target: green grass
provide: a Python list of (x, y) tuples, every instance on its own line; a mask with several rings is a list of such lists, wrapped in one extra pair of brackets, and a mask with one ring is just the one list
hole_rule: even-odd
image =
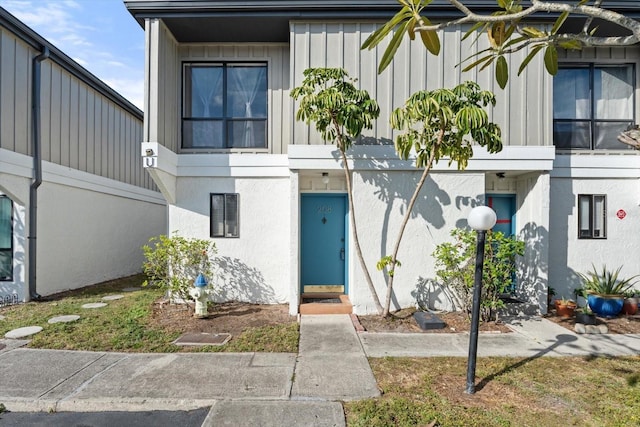
[(480, 358), (477, 367), (477, 391), (475, 395), (466, 395), (466, 358), (433, 358), (423, 359), (401, 358), (371, 359), (370, 363), (383, 394), (380, 398), (346, 403), (345, 407), (349, 426), (425, 426), (435, 421), (437, 426), (544, 426), (567, 425), (602, 426), (640, 426), (640, 357), (616, 358), (562, 358), (544, 357), (533, 359), (499, 358)]
[[(147, 287), (135, 292), (122, 292), (123, 288), (141, 286), (143, 276), (130, 277), (64, 293), (48, 301), (32, 302), (1, 308), (0, 313), (6, 318), (0, 321), (0, 336), (15, 328), (38, 325), (43, 327), (43, 331), (33, 336), (28, 346), (34, 348), (98, 351), (139, 352), (167, 352), (190, 351), (219, 352), (297, 352), (298, 344), (298, 325), (294, 321), (292, 324), (249, 329), (223, 346), (208, 346), (195, 348), (176, 346), (170, 343), (178, 337), (178, 332), (167, 332), (151, 322), (152, 306), (155, 301), (162, 297), (162, 291), (155, 288)], [(121, 292), (125, 298), (110, 301), (106, 307), (99, 309), (82, 309), (82, 304), (100, 302), (102, 297)], [(81, 317), (77, 322), (51, 324), (47, 322), (51, 317), (78, 313)]]

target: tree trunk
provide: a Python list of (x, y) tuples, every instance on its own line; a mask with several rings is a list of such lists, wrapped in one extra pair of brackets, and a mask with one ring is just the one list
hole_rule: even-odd
[[(432, 166), (435, 156), (436, 150), (442, 140), (443, 133), (442, 130), (438, 138), (438, 142), (434, 145), (427, 164), (422, 174), (415, 191), (412, 196), (408, 205), (399, 231), (391, 258), (391, 270), (395, 270), (396, 264), (396, 259), (405, 228), (410, 218), (411, 213)], [(384, 309), (382, 316), (386, 318), (389, 314), (394, 278), (395, 274), (388, 274), (386, 295)]]

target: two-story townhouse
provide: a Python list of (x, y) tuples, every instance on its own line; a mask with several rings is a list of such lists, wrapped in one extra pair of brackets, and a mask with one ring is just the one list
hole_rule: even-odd
[[(443, 50), (439, 56), (429, 55), (420, 43), (402, 43), (391, 64), (381, 75), (376, 70), (385, 45), (367, 51), (360, 48), (366, 38), (399, 9), (394, 0), (320, 2), (275, 0), (259, 1), (185, 1), (125, 0), (128, 9), (146, 30), (146, 101), (142, 157), (169, 205), (169, 231), (192, 237), (211, 237), (219, 248), (219, 274), (213, 279), (220, 299), (289, 303), (291, 313), (297, 313), (304, 293), (327, 289), (347, 295), (358, 314), (376, 310), (354, 253), (341, 164), (336, 147), (322, 140), (313, 127), (295, 120), (296, 105), (288, 95), (300, 83), (307, 67), (343, 67), (380, 103), (382, 113), (372, 129), (348, 152), (353, 175), (354, 205), (363, 252), (379, 294), (384, 294), (384, 277), (374, 269), (377, 261), (389, 253), (405, 208), (419, 176), (412, 161), (400, 161), (394, 153), (389, 115), (417, 90), (451, 87), (469, 79), (496, 93), (497, 105), (489, 110), (490, 118), (502, 127), (504, 150), (492, 156), (477, 147), (465, 172), (439, 164), (431, 174), (412, 216), (398, 258), (403, 264), (396, 272), (392, 308), (411, 306), (426, 292), (434, 305), (447, 306), (443, 293), (429, 280), (435, 278), (433, 252), (436, 245), (449, 239), (452, 228), (464, 226), (471, 207), (487, 203), (498, 212), (498, 229), (515, 234), (527, 242), (514, 293), (544, 313), (548, 286), (567, 297), (578, 283), (576, 275), (594, 264), (625, 265), (623, 273), (634, 274), (639, 247), (627, 238), (640, 232), (637, 185), (640, 174), (636, 153), (615, 141), (615, 133), (636, 121), (638, 48), (590, 49), (563, 57), (563, 68), (555, 79), (544, 71), (541, 57), (536, 59), (502, 91), (493, 80), (493, 70), (462, 72), (459, 62), (486, 46), (487, 41), (461, 40), (467, 28), (449, 27), (439, 33)], [(435, 20), (456, 16), (449, 5), (435, 2)], [(525, 49), (508, 58), (513, 71), (527, 54)], [(477, 1), (479, 10), (492, 11), (493, 2)]]
[(0, 305), (19, 302), (140, 272), (143, 259), (141, 248), (151, 237), (166, 231), (166, 203), (140, 162), (139, 145), (142, 138), (142, 112), (50, 43), (5, 10), (0, 7)]

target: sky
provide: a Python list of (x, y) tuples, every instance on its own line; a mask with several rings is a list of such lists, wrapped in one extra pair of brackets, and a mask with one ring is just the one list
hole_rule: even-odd
[(0, 0), (0, 6), (13, 15), (127, 99), (139, 108), (143, 107), (144, 79), (144, 31), (126, 9), (122, 0)]

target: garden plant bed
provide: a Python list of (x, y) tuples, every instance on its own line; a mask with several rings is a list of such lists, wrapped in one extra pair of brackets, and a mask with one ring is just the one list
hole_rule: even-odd
[[(470, 321), (464, 312), (454, 312), (438, 313), (437, 316), (445, 322), (445, 328), (437, 329), (422, 330), (418, 325), (413, 317), (414, 308), (408, 308), (393, 313), (387, 318), (383, 318), (378, 315), (366, 315), (358, 316), (359, 321), (366, 331), (371, 332), (388, 332), (411, 333), (458, 333), (470, 331)], [(505, 325), (499, 322), (481, 322), (479, 332), (498, 333), (506, 333), (513, 331)]]
[(182, 304), (171, 303), (163, 299), (155, 302), (151, 318), (151, 322), (169, 332), (185, 333), (189, 332), (228, 333), (235, 337), (251, 328), (282, 325), (296, 322), (296, 317), (288, 315), (288, 305), (263, 305), (235, 302), (211, 304), (208, 311), (209, 317), (201, 319), (193, 317), (193, 310)]
[[(640, 315), (633, 315), (629, 316), (623, 315), (617, 316), (619, 317), (611, 318), (597, 317), (596, 325), (606, 324), (608, 328), (608, 333), (615, 334), (640, 334)], [(551, 310), (550, 313), (545, 316), (546, 319), (558, 324), (574, 332), (575, 322), (575, 317), (565, 318), (560, 317), (555, 314), (555, 310)]]

